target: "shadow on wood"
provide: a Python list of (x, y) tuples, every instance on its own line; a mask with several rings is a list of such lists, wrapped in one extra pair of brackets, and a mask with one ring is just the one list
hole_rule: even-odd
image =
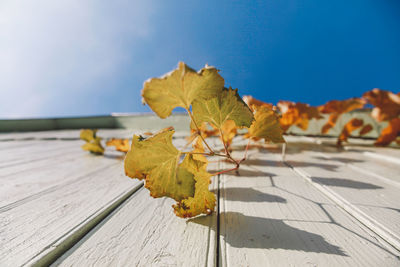
[[(280, 249), (331, 254), (345, 256), (347, 256), (341, 248), (327, 242), (322, 236), (293, 227), (287, 224), (282, 220), (250, 216), (247, 216), (237, 212), (224, 212), (220, 214), (220, 225), (221, 223), (220, 237), (223, 237), (226, 243), (233, 247), (240, 248)], [(188, 223), (194, 223), (206, 225), (205, 216), (188, 220)]]
[(368, 183), (351, 180), (347, 179), (337, 178), (329, 178), (315, 177), (311, 177), (312, 181), (321, 184), (329, 186), (345, 187), (359, 189), (382, 189), (383, 187)]
[[(279, 196), (266, 193), (256, 190), (252, 188), (224, 188), (223, 190), (225, 194), (224, 195), (224, 199), (232, 201), (255, 202), (267, 202), (274, 203), (272, 202), (281, 203), (287, 203), (286, 199)], [(213, 191), (218, 191), (216, 190), (210, 190)]]

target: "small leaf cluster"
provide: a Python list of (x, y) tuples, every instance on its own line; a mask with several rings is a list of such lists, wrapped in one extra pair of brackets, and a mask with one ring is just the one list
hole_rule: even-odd
[[(211, 177), (230, 170), (211, 173), (207, 170), (208, 162), (208, 157), (221, 157), (236, 165), (232, 170), (238, 169), (245, 156), (241, 159), (235, 159), (232, 155), (230, 145), (238, 129), (248, 129), (245, 136), (249, 141), (262, 139), (278, 143), (284, 142), (278, 116), (270, 107), (253, 103), (250, 107), (239, 95), (237, 89), (228, 88), (224, 86), (225, 82), (217, 69), (207, 65), (197, 72), (180, 61), (178, 68), (160, 78), (153, 78), (146, 81), (142, 93), (143, 101), (161, 118), (167, 118), (176, 107), (184, 108), (191, 120), (190, 127), (192, 134), (186, 147), (191, 144), (193, 149), (189, 151), (181, 151), (172, 144), (173, 128), (167, 128), (147, 138), (134, 134), (131, 147), (125, 158), (125, 172), (130, 178), (145, 179), (145, 186), (153, 197), (169, 197), (177, 201), (173, 208), (176, 215), (184, 218), (196, 216), (202, 214), (210, 214), (215, 208), (215, 194), (209, 191)], [(211, 136), (218, 136), (222, 144), (222, 151), (210, 146), (206, 139)]]

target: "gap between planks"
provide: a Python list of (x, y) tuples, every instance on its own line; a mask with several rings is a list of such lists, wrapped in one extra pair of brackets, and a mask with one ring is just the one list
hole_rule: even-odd
[(136, 192), (143, 187), (143, 183), (140, 183), (119, 198), (118, 198), (111, 202), (109, 206), (98, 214), (93, 215), (92, 217), (78, 225), (68, 233), (56, 240), (50, 245), (44, 249), (37, 255), (23, 265), (42, 266), (48, 266), (53, 263), (67, 251), (71, 248), (77, 243), (87, 234), (115, 210), (119, 207), (126, 201)]
[(282, 162), (287, 166), (292, 169), (294, 173), (303, 178), (336, 204), (344, 211), (363, 225), (382, 238), (389, 245), (393, 248), (400, 252), (400, 239), (397, 235), (381, 224), (366, 214), (346, 200), (338, 194), (333, 191), (326, 186), (317, 183), (312, 181), (311, 176), (303, 170), (299, 168), (293, 166), (282, 158)]

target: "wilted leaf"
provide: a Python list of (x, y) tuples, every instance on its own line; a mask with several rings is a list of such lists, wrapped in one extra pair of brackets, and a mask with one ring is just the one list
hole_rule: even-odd
[(373, 126), (370, 124), (366, 124), (368, 125), (364, 125), (362, 129), (361, 128), (359, 135), (360, 133), (360, 137), (361, 136), (368, 134), (371, 130), (372, 132)]
[(158, 116), (162, 118), (165, 118), (171, 115), (172, 110), (177, 107), (182, 107), (188, 110), (194, 100), (206, 100), (217, 96), (224, 87), (224, 79), (218, 74), (218, 70), (213, 67), (206, 66), (206, 67), (197, 72), (190, 68), (184, 62), (179, 62), (178, 68), (160, 78), (153, 78), (146, 81), (142, 92), (143, 99)]
[(220, 129), (224, 123), (228, 120), (233, 120), (237, 127), (250, 127), (253, 120), (253, 114), (247, 105), (243, 101), (238, 94), (236, 89), (226, 89), (224, 88), (219, 95), (215, 97), (208, 100), (198, 100), (193, 102), (193, 115), (195, 120), (198, 125), (204, 122), (208, 122), (217, 128)]
[(249, 95), (244, 95), (242, 99), (249, 107), (252, 111), (254, 111), (253, 110), (252, 106), (259, 107), (265, 107), (272, 110), (274, 109), (274, 105), (269, 103), (264, 102), (260, 100), (256, 99)]
[(338, 138), (337, 143), (338, 147), (339, 146), (343, 143), (341, 142), (346, 142), (348, 138), (354, 130), (358, 129), (358, 128), (362, 127), (363, 123), (364, 123), (362, 119), (353, 118), (345, 124), (341, 133)]
[(324, 125), (322, 129), (322, 133), (325, 134), (333, 127), (335, 126), (337, 120), (340, 116), (341, 114), (352, 111), (352, 110), (361, 108), (365, 105), (365, 101), (363, 99), (357, 98), (350, 98), (352, 99), (342, 100), (333, 100), (328, 102), (322, 106), (318, 108), (321, 113), (330, 114), (330, 116), (328, 122)]
[(400, 133), (400, 118), (395, 118), (389, 121), (389, 125), (384, 129), (382, 131), (380, 135), (375, 143), (376, 146), (386, 146), (390, 144), (390, 143), (394, 141), (398, 142), (397, 138)]
[(310, 105), (302, 103), (296, 103), (289, 101), (279, 101), (277, 105), (282, 114), (280, 121), (281, 126), (284, 131), (287, 131), (290, 126), (295, 125), (303, 130), (307, 130), (309, 122), (312, 118), (318, 119), (323, 118), (316, 107), (311, 107)]
[(85, 144), (81, 146), (83, 150), (88, 151), (95, 154), (104, 154), (104, 149), (101, 144), (101, 138), (96, 136), (96, 134), (97, 130), (86, 129), (82, 129), (80, 133), (80, 139), (81, 139), (87, 142)]
[(275, 112), (265, 107), (255, 108), (255, 113), (254, 117), (255, 119), (250, 127), (248, 132), (245, 136), (246, 138), (259, 139), (263, 138), (267, 141), (271, 141), (275, 143), (284, 143), (285, 141), (282, 135), (283, 133), (279, 123), (279, 119)]
[(383, 121), (390, 120), (396, 118), (400, 116), (400, 93), (397, 95), (389, 91), (381, 90), (376, 88), (363, 94), (363, 97), (367, 99), (369, 103), (375, 106), (371, 114), (377, 121)]
[(209, 191), (209, 185), (211, 182), (211, 174), (207, 173), (204, 169), (200, 164), (192, 163), (190, 161), (195, 159), (188, 157), (188, 165), (192, 166), (192, 168), (189, 168), (191, 172), (195, 174), (194, 178), (196, 182), (195, 187), (195, 193), (193, 197), (190, 197), (179, 202), (175, 205), (173, 205), (174, 211), (177, 216), (185, 218), (190, 217), (196, 216), (200, 214), (210, 214), (214, 209), (216, 202), (215, 194)]
[(113, 138), (109, 140), (106, 143), (107, 146), (115, 146), (116, 150), (119, 151), (124, 152), (128, 152), (130, 148), (129, 139), (119, 139)]

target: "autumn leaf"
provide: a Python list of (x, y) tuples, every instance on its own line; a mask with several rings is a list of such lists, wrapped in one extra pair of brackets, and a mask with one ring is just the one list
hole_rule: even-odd
[(144, 87), (142, 91), (142, 95), (144, 102), (148, 104), (153, 111), (161, 118), (165, 118), (171, 115), (172, 110), (177, 107), (183, 107), (188, 111), (194, 100), (207, 100), (218, 95), (224, 86), (224, 79), (218, 74), (218, 70), (213, 67), (206, 66), (198, 72), (195, 71), (182, 62), (179, 61), (178, 68), (160, 78), (153, 78), (148, 80), (144, 83)]
[(82, 129), (80, 133), (80, 139), (81, 139), (87, 142), (85, 144), (81, 146), (83, 150), (88, 151), (95, 154), (104, 154), (104, 149), (101, 144), (101, 138), (96, 136), (96, 134), (97, 130), (86, 129)]
[(269, 109), (265, 107), (255, 108), (255, 113), (254, 117), (255, 119), (252, 124), (244, 138), (251, 138), (256, 140), (264, 138), (266, 142), (267, 141), (271, 141), (274, 143), (284, 143), (285, 141), (282, 135), (283, 133), (282, 129), (281, 129), (278, 116), (276, 115), (274, 111)]
[(195, 193), (193, 197), (190, 197), (179, 202), (175, 205), (173, 205), (174, 211), (177, 216), (185, 218), (190, 217), (196, 216), (200, 214), (211, 214), (215, 207), (216, 203), (216, 199), (215, 194), (209, 191), (209, 187), (211, 174), (204, 171), (198, 170), (194, 178), (196, 182), (195, 187)]
[(352, 132), (361, 127), (362, 127), (363, 123), (364, 123), (362, 119), (353, 118), (345, 124), (341, 133), (338, 138), (337, 143), (338, 146), (341, 146), (342, 142), (346, 142), (348, 138), (351, 134)]
[(127, 154), (125, 160), (125, 171), (126, 175), (132, 178), (145, 179), (145, 187), (150, 190), (150, 195), (156, 198), (166, 196), (174, 199), (178, 202), (173, 206), (176, 214), (181, 217), (191, 217), (203, 213), (208, 214), (213, 211), (215, 204), (215, 195), (208, 190), (211, 175), (206, 171), (207, 161), (197, 160), (193, 154), (187, 154), (180, 164), (180, 159), (183, 154), (173, 146), (172, 141), (174, 131), (171, 126), (146, 139), (136, 135), (133, 137), (131, 149)]
[(304, 131), (308, 129), (309, 120), (314, 119), (321, 119), (322, 117), (319, 112), (317, 108), (303, 103), (297, 103), (289, 101), (279, 101), (277, 105), (283, 116), (280, 118), (280, 122), (282, 129), (286, 132), (290, 126), (295, 125)]
[(149, 189), (151, 196), (156, 197), (168, 196), (178, 201), (194, 195), (194, 184), (195, 182), (193, 174), (179, 164), (182, 153), (176, 149), (172, 143), (172, 137), (175, 132), (172, 127), (163, 130), (147, 139), (134, 135), (132, 142), (131, 150), (127, 154), (125, 160), (125, 171), (126, 175), (132, 178), (146, 179), (145, 187)]
[(192, 146), (193, 148), (192, 152), (195, 153), (194, 155), (193, 153), (193, 158), (199, 161), (206, 162), (205, 167), (207, 166), (208, 162), (207, 158), (203, 155), (201, 154), (195, 154), (197, 153), (205, 153), (204, 147), (202, 139), (198, 136)]
[(221, 129), (223, 136), (224, 141), (228, 148), (232, 144), (233, 138), (236, 136), (237, 132), (237, 128), (235, 122), (232, 120), (228, 120), (222, 125)]
[(371, 115), (378, 121), (382, 121), (391, 120), (400, 116), (400, 93), (396, 94), (389, 91), (381, 90), (376, 88), (363, 94), (363, 97), (371, 104), (375, 106), (372, 111)]
[(204, 122), (208, 122), (217, 128), (220, 129), (224, 123), (228, 120), (233, 120), (237, 127), (250, 127), (253, 120), (253, 113), (240, 97), (237, 92), (237, 89), (228, 89), (224, 88), (219, 95), (215, 97), (208, 100), (197, 100), (193, 102), (193, 117), (197, 124), (200, 124)]
[(252, 97), (253, 96), (248, 95), (244, 95), (242, 99), (249, 107), (253, 112), (253, 110), (252, 106), (259, 107), (263, 107), (261, 106), (268, 108), (272, 110), (274, 109), (274, 105), (269, 103), (267, 103)]
[(129, 151), (130, 148), (129, 139), (119, 139), (113, 138), (109, 140), (106, 143), (107, 146), (115, 146), (116, 150), (118, 151), (125, 152), (125, 153)]
[(323, 105), (318, 108), (320, 112), (326, 114), (330, 114), (328, 121), (323, 127), (322, 129), (322, 133), (325, 134), (332, 128), (334, 127), (337, 121), (341, 114), (352, 111), (352, 110), (361, 108), (365, 105), (365, 101), (363, 99), (357, 98), (350, 98), (352, 99), (342, 100), (334, 100), (330, 101)]
[(364, 125), (362, 129), (361, 128), (359, 135), (360, 133), (360, 136), (366, 135), (367, 134), (373, 130), (373, 126), (370, 124), (366, 124), (368, 125)]
[(400, 133), (400, 118), (395, 118), (389, 121), (389, 125), (384, 129), (382, 131), (380, 135), (375, 143), (376, 146), (386, 146), (390, 144), (391, 142), (396, 141), (398, 144), (398, 136)]

